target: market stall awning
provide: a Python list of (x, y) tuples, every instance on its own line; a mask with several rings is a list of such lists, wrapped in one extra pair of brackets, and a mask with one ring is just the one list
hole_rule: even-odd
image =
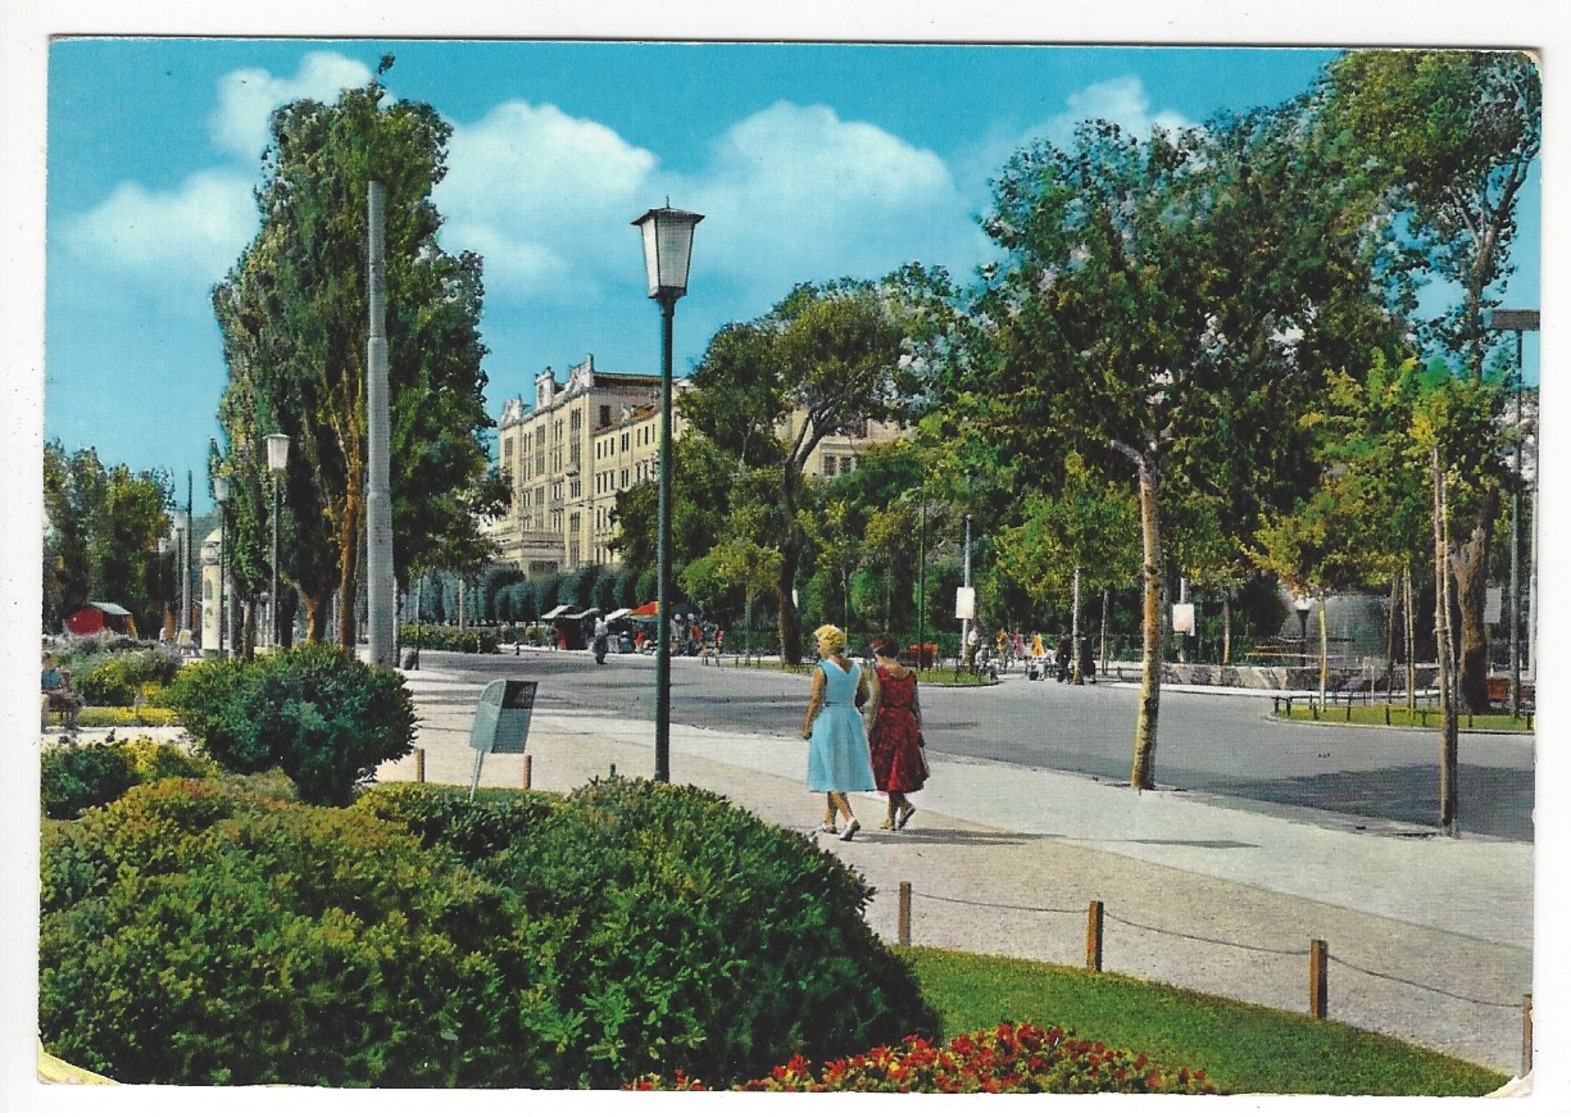
[(581, 611), (568, 613), (560, 618), (564, 620), (575, 621), (582, 620), (599, 614), (601, 610), (592, 607)]
[(541, 620), (554, 620), (562, 616), (572, 610), (573, 606), (569, 605), (559, 605), (542, 615)]
[(658, 601), (651, 601), (630, 611), (629, 615), (634, 618), (652, 618), (658, 616)]
[(621, 619), (632, 614), (632, 610), (627, 608), (622, 608), (613, 611), (606, 615), (606, 620), (609, 622)]

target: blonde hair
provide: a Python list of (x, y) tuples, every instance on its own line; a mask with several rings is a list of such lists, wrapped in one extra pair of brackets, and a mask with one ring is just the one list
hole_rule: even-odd
[(843, 630), (831, 624), (825, 624), (814, 630), (813, 635), (815, 640), (825, 643), (830, 654), (839, 654), (844, 652), (847, 643), (846, 636)]

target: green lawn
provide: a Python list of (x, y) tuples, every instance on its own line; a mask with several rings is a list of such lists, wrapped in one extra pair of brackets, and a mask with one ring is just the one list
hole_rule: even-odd
[[(1307, 701), (1294, 700), (1290, 716), (1285, 709), (1277, 709), (1276, 716), (1281, 719), (1306, 722), (1321, 721), (1369, 726), (1416, 727), (1438, 728), (1440, 720), (1438, 708), (1420, 706), (1411, 711), (1404, 705), (1351, 705), (1333, 703), (1327, 708), (1314, 709)], [(1460, 714), (1458, 719), (1461, 730), (1480, 730), (1532, 732), (1536, 729), (1536, 718), (1526, 715), (1514, 719), (1508, 712), (1475, 715)]]
[(945, 1035), (953, 1035), (1010, 1021), (1063, 1026), (1079, 1036), (1133, 1053), (1143, 1053), (1162, 1066), (1204, 1070), (1224, 1093), (1481, 1096), (1504, 1084), (1508, 1075), (1342, 1024), (1123, 977), (1017, 960), (914, 947), (898, 950), (912, 964), (928, 1001), (940, 1012)]

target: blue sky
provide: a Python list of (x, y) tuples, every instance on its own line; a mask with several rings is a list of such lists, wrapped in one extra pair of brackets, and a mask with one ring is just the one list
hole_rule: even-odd
[[(909, 260), (945, 265), (964, 278), (990, 251), (973, 218), (988, 203), (988, 183), (1014, 150), (1038, 136), (1063, 141), (1080, 119), (1104, 117), (1136, 130), (1201, 122), (1218, 111), (1278, 103), (1308, 88), (1335, 50), (1069, 47), (171, 38), (58, 38), (49, 47), (45, 435), (139, 468), (170, 468), (183, 498), (187, 470), (196, 471), (197, 508), (205, 507), (204, 458), (225, 373), (207, 294), (257, 231), (252, 194), (272, 108), (303, 95), (331, 101), (340, 89), (368, 81), (382, 53), (398, 56), (386, 83), (392, 96), (430, 102), (453, 125), (448, 176), (436, 192), (447, 250), (475, 249), (485, 257), (488, 402), (493, 416), (514, 395), (532, 401), (534, 375), (549, 364), (559, 373), (591, 352), (602, 369), (654, 372), (658, 361), (658, 314), (644, 296), (639, 241), (629, 221), (663, 200), (707, 214), (697, 233), (689, 295), (677, 308), (676, 365), (680, 376), (722, 324), (762, 313), (799, 280), (878, 276)], [(1526, 204), (1512, 303), (1537, 306), (1537, 186)]]

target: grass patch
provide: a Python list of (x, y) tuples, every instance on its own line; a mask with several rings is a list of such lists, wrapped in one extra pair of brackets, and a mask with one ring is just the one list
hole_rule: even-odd
[(1079, 1038), (1098, 1040), (1125, 1051), (1144, 1053), (1160, 1065), (1201, 1070), (1227, 1093), (1481, 1096), (1501, 1086), (1509, 1076), (1481, 1066), (1342, 1024), (1120, 976), (1026, 961), (915, 947), (898, 949), (911, 962), (927, 1000), (939, 1011), (946, 1037), (1013, 1020), (1071, 1029)]
[[(1294, 702), (1290, 712), (1279, 708), (1275, 715), (1278, 719), (1299, 722), (1327, 722), (1379, 727), (1439, 728), (1440, 710), (1421, 706), (1411, 710), (1404, 705), (1351, 705), (1332, 703), (1324, 708), (1312, 706), (1307, 702)], [(1470, 714), (1459, 713), (1458, 720), (1460, 729), (1529, 733), (1535, 731), (1536, 719), (1527, 715), (1513, 717), (1508, 713)]]

